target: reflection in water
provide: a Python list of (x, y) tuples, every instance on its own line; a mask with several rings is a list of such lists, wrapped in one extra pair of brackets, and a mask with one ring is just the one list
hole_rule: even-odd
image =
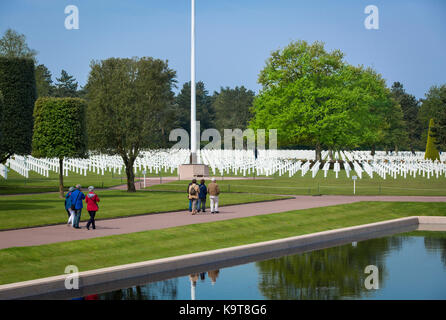
[(439, 236), (426, 237), (424, 239), (424, 245), (428, 252), (436, 253), (440, 252), (441, 254), (441, 259), (446, 269), (446, 237), (441, 237), (439, 233), (438, 235)]
[(137, 286), (125, 289), (118, 290), (100, 295), (100, 300), (160, 300), (162, 299), (173, 300), (177, 299), (177, 279), (170, 279), (165, 281), (150, 283), (146, 284), (142, 286)]
[(371, 240), (337, 247), (284, 257), (256, 263), (260, 276), (259, 289), (267, 299), (289, 300), (294, 299), (336, 299), (348, 297), (357, 298), (368, 293), (363, 282), (368, 275), (363, 272), (367, 265), (377, 265), (379, 272), (379, 283), (383, 283), (386, 276), (386, 267), (384, 263), (384, 258), (389, 251), (401, 249), (402, 237), (390, 237)]
[[(195, 300), (196, 296), (196, 287), (199, 276), (200, 277), (201, 281), (205, 281), (206, 275), (205, 271), (204, 273), (196, 274), (198, 273), (190, 274), (189, 277), (191, 285), (191, 300)], [(208, 271), (208, 276), (211, 280), (211, 284), (214, 285), (219, 274), (219, 270)]]
[[(170, 300), (176, 300), (178, 292), (178, 278), (162, 281), (150, 283), (140, 286), (136, 286), (98, 295), (93, 295), (87, 296), (81, 299), (88, 300), (99, 300), (97, 299), (106, 300), (159, 300), (163, 299)], [(198, 273), (190, 274), (189, 277), (191, 288), (191, 300), (195, 300), (197, 283), (199, 279), (203, 282), (206, 278), (206, 272)], [(211, 281), (211, 284), (214, 285), (219, 275), (220, 270), (214, 270), (207, 273), (208, 277)]]
[[(442, 283), (446, 283), (446, 232), (420, 232), (416, 232), (357, 242), (346, 245), (310, 252), (298, 254), (226, 268), (222, 270), (213, 270), (206, 273), (196, 273), (173, 279), (146, 284), (99, 295), (99, 299), (111, 300), (136, 299), (193, 299), (197, 298), (210, 299), (279, 299), (283, 300), (306, 299), (446, 299), (446, 289)], [(379, 268), (379, 290), (367, 290), (364, 283), (369, 274), (364, 271), (370, 264)], [(215, 285), (218, 277), (218, 285)]]
[(215, 271), (210, 271), (208, 272), (208, 276), (211, 280), (212, 285), (214, 285), (215, 284), (220, 272), (219, 270), (213, 270)]

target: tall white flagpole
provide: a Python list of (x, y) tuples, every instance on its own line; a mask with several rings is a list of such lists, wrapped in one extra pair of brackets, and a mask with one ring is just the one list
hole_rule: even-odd
[(196, 96), (195, 73), (195, 0), (191, 0), (191, 149), (190, 147), (191, 153), (191, 163), (194, 164), (196, 163), (197, 142), (196, 135), (197, 137), (196, 128)]

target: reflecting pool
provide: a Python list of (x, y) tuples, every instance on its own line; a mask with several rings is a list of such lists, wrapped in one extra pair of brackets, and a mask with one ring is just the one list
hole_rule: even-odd
[[(446, 232), (415, 231), (407, 233), (358, 242), (326, 249), (285, 256), (278, 258), (192, 274), (163, 281), (149, 283), (109, 292), (89, 296), (85, 299), (117, 300), (140, 299), (185, 299), (228, 300), (299, 299), (446, 299)], [(376, 273), (365, 272), (367, 266), (377, 266)], [(370, 288), (367, 284), (373, 283), (378, 285), (377, 289)]]

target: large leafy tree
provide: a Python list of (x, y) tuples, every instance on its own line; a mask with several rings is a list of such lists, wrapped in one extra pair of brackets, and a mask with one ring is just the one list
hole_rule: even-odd
[(306, 144), (316, 148), (316, 159), (321, 160), (321, 151), (323, 147), (331, 149), (352, 148), (364, 143), (373, 144), (379, 141), (383, 135), (380, 131), (380, 124), (385, 112), (382, 107), (388, 107), (390, 99), (383, 80), (374, 70), (350, 66), (343, 61), (343, 54), (338, 50), (327, 52), (324, 47), (323, 43), (317, 42), (309, 44), (304, 40), (291, 43), (283, 49), (273, 52), (265, 67), (260, 73), (259, 82), (262, 86), (262, 90), (254, 101), (254, 117), (250, 124), (252, 128), (278, 129), (278, 137), (280, 145)]
[(335, 92), (329, 87), (333, 80), (333, 76), (339, 72), (343, 65), (343, 54), (337, 50), (329, 53), (324, 49), (324, 45), (318, 41), (310, 45), (305, 41), (291, 42), (285, 49), (273, 52), (265, 67), (260, 73), (258, 81), (262, 86), (262, 90), (256, 98), (254, 104), (254, 116), (251, 126), (255, 129), (261, 128), (268, 129), (278, 129), (278, 138), (281, 145), (304, 143), (314, 146), (316, 150), (316, 157), (320, 159), (322, 145), (324, 141), (322, 130), (330, 106), (327, 102), (327, 97)]
[(111, 58), (107, 60), (92, 62), (88, 82), (86, 86), (89, 103), (87, 122), (89, 142), (89, 149), (109, 154), (119, 154), (125, 163), (127, 178), (128, 192), (135, 192), (133, 165), (142, 148), (155, 147), (160, 146), (161, 132), (161, 119), (164, 110), (174, 103), (174, 94), (171, 88), (174, 86), (176, 73), (168, 67), (168, 62), (148, 57), (128, 59)]
[(220, 92), (215, 92), (213, 96), (213, 108), (215, 111), (215, 126), (221, 133), (225, 128), (230, 129), (246, 129), (252, 117), (251, 109), (255, 95), (253, 91), (247, 89), (243, 86), (239, 87), (238, 86), (232, 89), (228, 87), (220, 89)]
[(29, 48), (27, 44), (25, 35), (21, 34), (16, 31), (11, 29), (7, 29), (3, 36), (0, 40), (0, 56), (11, 58), (22, 58), (31, 59), (36, 62), (37, 51)]
[(3, 106), (0, 110), (0, 163), (5, 162), (12, 154), (27, 155), (31, 153), (31, 145), (33, 126), (33, 113), (34, 103), (36, 99), (36, 89), (34, 69), (34, 63), (32, 59), (0, 57), (0, 91), (3, 96)]
[(409, 140), (408, 145), (413, 153), (416, 149), (422, 149), (422, 146), (420, 144), (421, 134), (421, 130), (420, 123), (418, 118), (419, 108), (419, 102), (416, 97), (406, 92), (403, 86), (400, 82), (394, 82), (391, 88), (392, 97), (396, 103), (400, 105), (403, 113), (403, 119), (406, 124), (405, 129), (408, 135)]
[(332, 92), (328, 97), (328, 102), (335, 106), (325, 120), (327, 124), (323, 129), (326, 135), (325, 141), (324, 145), (331, 149), (340, 149), (362, 147), (367, 147), (372, 149), (372, 155), (376, 145), (385, 138), (386, 132), (390, 125), (387, 116), (394, 106), (384, 80), (382, 79), (381, 75), (372, 69), (361, 66), (355, 67), (345, 63), (338, 75), (333, 77), (334, 81)]
[(80, 158), (87, 156), (87, 146), (86, 123), (85, 119), (86, 111), (86, 104), (85, 100), (74, 98), (54, 98), (44, 97), (38, 99), (35, 104), (34, 115), (34, 130), (32, 144), (32, 152), (33, 156), (38, 157), (59, 158), (59, 189), (60, 195), (62, 198), (64, 194), (63, 173), (63, 161), (65, 157)]
[[(196, 117), (197, 121), (200, 121), (200, 128), (203, 130), (214, 127), (215, 113), (212, 106), (212, 100), (207, 91), (204, 82), (200, 81), (196, 83)], [(190, 125), (191, 93), (191, 82), (185, 82), (179, 94), (176, 96), (176, 106), (177, 122), (178, 126), (190, 132)]]

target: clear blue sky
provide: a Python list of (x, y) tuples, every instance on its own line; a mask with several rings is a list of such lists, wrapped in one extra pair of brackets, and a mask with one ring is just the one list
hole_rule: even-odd
[[(214, 0), (196, 0), (197, 14), (197, 80), (203, 80), (210, 93), (221, 87), (243, 85), (257, 92), (260, 87), (257, 83), (257, 77), (271, 51), (284, 47), (292, 40), (302, 39), (311, 42), (318, 40), (325, 42), (328, 49), (341, 49), (346, 55), (346, 60), (353, 65), (361, 64), (375, 68), (386, 79), (389, 86), (395, 81), (401, 81), (408, 92), (422, 99), (430, 86), (446, 83), (446, 0)], [(87, 82), (90, 60), (114, 57), (150, 56), (169, 60), (170, 67), (176, 70), (179, 87), (190, 78), (190, 0), (0, 0), (0, 34), (10, 27), (26, 35), (29, 47), (38, 51), (37, 61), (46, 65), (53, 74), (53, 81), (63, 68), (74, 76), (82, 86)], [(80, 30), (66, 30), (64, 26), (65, 17), (64, 8), (71, 4), (76, 5), (80, 12)], [(379, 8), (379, 30), (368, 30), (364, 27), (365, 7), (372, 4)]]

